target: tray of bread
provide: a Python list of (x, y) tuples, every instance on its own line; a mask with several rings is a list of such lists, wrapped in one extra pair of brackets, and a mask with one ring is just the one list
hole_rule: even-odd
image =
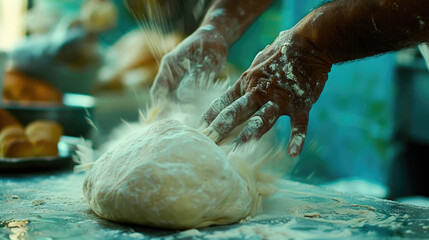
[(92, 115), (95, 107), (95, 99), (89, 95), (61, 91), (58, 87), (42, 79), (13, 68), (0, 75), (0, 172), (9, 171), (13, 169), (45, 169), (63, 166), (72, 163), (71, 154), (77, 142), (89, 136), (90, 131), (93, 127)]
[(63, 135), (63, 127), (57, 122), (49, 120), (38, 119), (34, 120), (27, 124), (23, 124), (8, 111), (4, 109), (0, 109), (0, 167), (1, 171), (15, 169), (35, 169), (44, 168), (44, 169), (62, 166), (71, 163), (71, 154), (72, 146), (65, 141)]
[(60, 91), (57, 87), (41, 79), (39, 79), (19, 71), (8, 71), (4, 74), (3, 85), (3, 90), (0, 94), (1, 103), (0, 108), (6, 110), (19, 120), (22, 125), (27, 125), (36, 120), (43, 120), (54, 121), (61, 125), (63, 129), (63, 134), (67, 136), (82, 137), (87, 137), (92, 127), (90, 123), (92, 118), (93, 111), (95, 107), (95, 100), (92, 96), (84, 94), (64, 92)]

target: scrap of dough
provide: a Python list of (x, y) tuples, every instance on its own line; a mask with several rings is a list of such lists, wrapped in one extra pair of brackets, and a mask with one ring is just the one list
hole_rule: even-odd
[(257, 188), (256, 179), (250, 180), (251, 176), (243, 178), (243, 174), (252, 175), (249, 167), (247, 174), (244, 165), (236, 172), (237, 163), (232, 163), (225, 152), (206, 136), (195, 129), (175, 120), (164, 119), (145, 126), (136, 127), (132, 133), (102, 155), (87, 174), (84, 183), (83, 189), (85, 197), (96, 214), (107, 219), (122, 222), (134, 223), (157, 227), (179, 229), (207, 227), (211, 225), (226, 224), (236, 222), (252, 214), (257, 206), (261, 193)]

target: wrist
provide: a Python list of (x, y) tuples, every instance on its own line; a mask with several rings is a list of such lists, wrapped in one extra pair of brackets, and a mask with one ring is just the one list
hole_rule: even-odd
[(202, 27), (210, 25), (214, 27), (220, 35), (222, 35), (229, 46), (238, 39), (241, 35), (248, 27), (262, 12), (268, 8), (268, 7), (274, 0), (255, 1), (243, 0), (218, 0), (214, 1), (204, 18), (201, 25)]
[(429, 11), (424, 1), (411, 1), (407, 0), (389, 1), (374, 1), (368, 0), (362, 1), (340, 0), (330, 2), (311, 12), (296, 25), (297, 34), (311, 45), (319, 52), (324, 61), (333, 64), (359, 59), (405, 48), (427, 40), (429, 36), (429, 31), (423, 23), (427, 20), (429, 21)]
[(315, 38), (312, 32), (307, 31), (301, 26), (297, 26), (288, 31), (291, 31), (289, 39), (284, 41), (286, 45), (295, 50), (294, 58), (302, 64), (306, 65), (312, 68), (316, 74), (325, 73), (329, 73), (333, 64), (335, 64), (335, 57), (329, 54), (322, 48), (318, 45), (317, 37)]
[(204, 24), (199, 27), (194, 33), (194, 34), (205, 41), (215, 42), (220, 45), (222, 45), (227, 48), (230, 46), (230, 41), (228, 40), (228, 36), (222, 28), (220, 28), (213, 24)]
[(300, 48), (305, 52), (316, 59), (325, 64), (331, 66), (336, 63), (340, 62), (339, 57), (338, 59), (337, 54), (331, 46), (332, 44), (336, 44), (336, 36), (332, 36), (329, 32), (324, 30), (323, 26), (319, 26), (317, 23), (318, 18), (324, 16), (322, 11), (315, 10), (302, 19), (301, 21), (292, 28), (294, 42), (300, 43)]
[(204, 23), (200, 25), (200, 27), (195, 31), (199, 33), (199, 34), (208, 35), (214, 38), (214, 40), (224, 42), (227, 47), (228, 47), (235, 41), (236, 37), (234, 36), (234, 32), (237, 32), (232, 29), (229, 30), (225, 28), (222, 24), (215, 22), (207, 22), (209, 23)]

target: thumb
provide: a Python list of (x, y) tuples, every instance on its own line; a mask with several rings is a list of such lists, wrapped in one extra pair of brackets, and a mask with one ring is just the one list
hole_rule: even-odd
[(193, 73), (187, 73), (182, 80), (179, 85), (177, 89), (177, 96), (180, 101), (185, 102), (190, 102), (194, 99), (197, 81), (197, 75)]
[(168, 87), (160, 85), (153, 85), (151, 89), (150, 90), (150, 94), (152, 105), (152, 106), (156, 106), (161, 104), (165, 102), (167, 99), (169, 90)]
[(150, 95), (152, 103), (153, 106), (157, 105), (163, 102), (167, 99), (170, 88), (170, 85), (168, 79), (170, 79), (164, 75), (166, 74), (160, 74), (160, 72), (158, 72), (157, 76), (156, 76), (153, 84), (151, 87), (150, 91)]

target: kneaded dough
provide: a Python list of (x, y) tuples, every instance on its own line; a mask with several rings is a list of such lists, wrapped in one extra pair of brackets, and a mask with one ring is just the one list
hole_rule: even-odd
[[(134, 128), (133, 132), (103, 154), (95, 163), (86, 176), (83, 188), (84, 194), (94, 212), (101, 217), (111, 220), (165, 228), (181, 229), (192, 228), (199, 228), (213, 225), (234, 223), (250, 215), (255, 209), (260, 194), (255, 187), (256, 183), (250, 183), (248, 179), (244, 178), (235, 170), (237, 166), (228, 159), (228, 155), (210, 139), (195, 129), (175, 120), (164, 119), (148, 125)], [(242, 166), (241, 175), (246, 167)]]

